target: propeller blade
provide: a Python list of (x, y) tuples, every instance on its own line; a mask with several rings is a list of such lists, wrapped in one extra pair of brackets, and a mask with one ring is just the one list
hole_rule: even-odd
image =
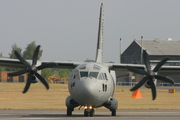
[(25, 66), (30, 67), (30, 64), (23, 58), (21, 56), (16, 50), (15, 53), (16, 56)]
[(46, 68), (57, 66), (59, 66), (55, 63), (49, 63), (47, 64), (43, 64), (37, 67), (38, 71), (39, 70)]
[(155, 78), (158, 79), (163, 80), (161, 81), (167, 82), (173, 84), (174, 84), (174, 80), (172, 78), (165, 76), (155, 75)]
[(156, 88), (154, 83), (152, 79), (150, 80), (149, 80), (151, 87), (152, 95), (154, 101), (156, 98)]
[(150, 66), (149, 59), (148, 55), (144, 49), (143, 51), (143, 56), (144, 64), (146, 65), (147, 71), (150, 71)]
[(167, 60), (170, 60), (170, 58), (163, 58), (165, 59), (161, 60), (161, 62), (159, 62), (156, 66), (153, 71), (156, 72), (160, 69), (162, 65), (166, 63)]
[(145, 75), (147, 73), (143, 70), (138, 69), (128, 66), (127, 65), (127, 69), (132, 72), (143, 75)]
[(37, 58), (39, 53), (40, 45), (38, 45), (35, 50), (33, 56), (33, 58), (32, 65), (36, 65), (37, 61)]
[(18, 76), (28, 72), (28, 70), (26, 69), (18, 71), (17, 72), (9, 73), (7, 74), (10, 76)]
[(23, 93), (26, 93), (28, 90), (31, 84), (31, 79), (32, 81), (33, 74), (28, 74), (28, 77), (25, 88), (24, 89)]
[(131, 89), (130, 90), (130, 91), (134, 91), (140, 88), (147, 80), (147, 78), (145, 76), (142, 80)]
[(39, 74), (37, 73), (35, 73), (36, 77), (44, 84), (48, 91), (49, 87), (49, 86), (45, 79)]

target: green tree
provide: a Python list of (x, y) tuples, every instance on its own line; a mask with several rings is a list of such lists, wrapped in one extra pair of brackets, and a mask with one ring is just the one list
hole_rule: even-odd
[(55, 68), (51, 68), (52, 70), (52, 75), (56, 75), (64, 78), (68, 78), (70, 75), (72, 71), (72, 69), (65, 69)]
[(3, 53), (1, 51), (0, 56), (1, 57), (3, 57)]
[(67, 69), (59, 69), (59, 72), (58, 70), (60, 77), (64, 78), (68, 78), (70, 74), (70, 71)]
[(49, 79), (47, 78), (52, 75), (52, 71), (51, 68), (45, 68), (47, 69), (43, 69), (41, 72), (41, 74), (45, 79)]
[(16, 43), (15, 42), (12, 46), (11, 54), (10, 52), (9, 54), (11, 59), (17, 59), (17, 57), (15, 55), (15, 51), (17, 51), (20, 55), (22, 51), (22, 49), (18, 47)]
[[(19, 48), (15, 42), (12, 46), (11, 54), (10, 52), (9, 54), (11, 59), (17, 59), (17, 57), (15, 55), (15, 51), (17, 51), (21, 56), (22, 49), (20, 47)], [(5, 66), (5, 71), (15, 71), (22, 70), (20, 68), (6, 67)]]
[[(37, 46), (36, 45), (35, 41), (34, 41), (29, 44), (27, 46), (24, 52), (23, 53), (23, 58), (32, 60), (34, 52)], [(41, 58), (43, 50), (40, 50), (38, 56), (37, 60), (38, 59), (39, 60)]]
[[(5, 71), (5, 67), (0, 66), (0, 71)], [(3, 57), (2, 52), (0, 53), (0, 57)]]

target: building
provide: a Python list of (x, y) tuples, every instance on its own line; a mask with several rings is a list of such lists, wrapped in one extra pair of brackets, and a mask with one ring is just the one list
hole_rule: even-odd
[[(142, 52), (141, 54), (142, 49), (146, 51), (149, 56), (151, 66), (155, 66), (159, 61), (166, 57), (170, 57), (171, 60), (167, 61), (168, 62), (164, 65), (179, 66), (180, 64), (180, 41), (176, 41), (169, 38), (166, 40), (160, 40), (157, 38), (153, 39), (155, 40), (134, 40), (129, 46), (121, 55), (121, 63), (135, 64), (139, 64), (143, 63), (142, 58)], [(171, 77), (176, 81), (174, 82), (180, 83), (180, 75), (173, 75), (169, 76)], [(141, 78), (136, 75), (134, 75), (136, 76), (135, 80), (136, 82), (140, 80), (137, 80)], [(131, 77), (130, 75), (129, 77)]]
[(12, 77), (13, 76), (8, 76), (8, 73), (12, 73), (8, 71), (0, 71), (0, 82), (26, 82), (27, 74), (24, 74), (20, 76), (16, 76)]

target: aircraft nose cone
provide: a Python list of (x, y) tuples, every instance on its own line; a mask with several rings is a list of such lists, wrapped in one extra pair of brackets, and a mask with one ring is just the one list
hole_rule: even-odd
[(97, 96), (97, 91), (98, 91), (96, 87), (96, 83), (95, 80), (94, 80), (91, 78), (87, 78), (83, 80), (82, 80), (80, 85), (79, 83), (79, 87), (77, 93), (78, 91), (79, 98), (78, 98), (81, 103), (81, 104), (88, 105), (88, 104), (91, 105), (92, 105), (92, 104), (95, 100)]

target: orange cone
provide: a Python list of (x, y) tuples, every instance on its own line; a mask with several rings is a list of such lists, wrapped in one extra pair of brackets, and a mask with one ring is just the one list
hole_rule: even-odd
[(132, 98), (142, 98), (140, 90), (135, 90), (137, 91), (133, 91), (133, 93), (131, 97)]

